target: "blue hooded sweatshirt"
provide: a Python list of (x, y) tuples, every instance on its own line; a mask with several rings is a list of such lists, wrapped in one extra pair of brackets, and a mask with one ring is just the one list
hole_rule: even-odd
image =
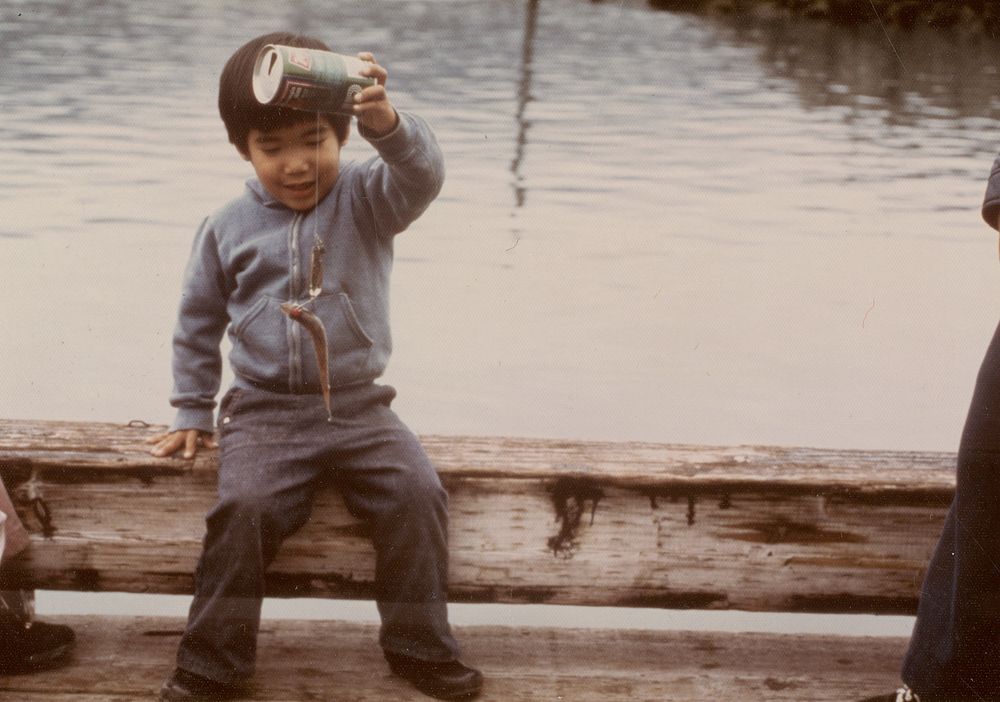
[(272, 197), (256, 178), (249, 179), (244, 193), (204, 220), (196, 236), (184, 278), (179, 315), (173, 338), (174, 388), (169, 401), (178, 410), (172, 429), (213, 430), (213, 411), (221, 380), (221, 338), (227, 332), (232, 346), (229, 359), (237, 387), (251, 385), (285, 393), (320, 393), (318, 366), (307, 332), (279, 309), (282, 301), (304, 302), (309, 299), (310, 258), (316, 234), (325, 244), (322, 292), (309, 307), (323, 322), (328, 337), (330, 378), (333, 387), (369, 382), (382, 375), (392, 350), (389, 317), (389, 283), (393, 257), (393, 237), (420, 216), (440, 191), (444, 177), (443, 156), (430, 129), (422, 119), (400, 111), (398, 125), (389, 135), (368, 139), (379, 154), (366, 161), (342, 163), (333, 189), (312, 211), (296, 212)]

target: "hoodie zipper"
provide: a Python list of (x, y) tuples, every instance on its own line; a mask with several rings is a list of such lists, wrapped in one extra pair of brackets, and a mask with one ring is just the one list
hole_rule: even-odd
[[(290, 260), (289, 283), (289, 300), (298, 300), (300, 296), (300, 266), (299, 241), (303, 217), (302, 213), (296, 213), (290, 226), (288, 243)], [(303, 376), (300, 325), (288, 319), (287, 330), (289, 346), (289, 389), (293, 392), (301, 392), (303, 384)]]

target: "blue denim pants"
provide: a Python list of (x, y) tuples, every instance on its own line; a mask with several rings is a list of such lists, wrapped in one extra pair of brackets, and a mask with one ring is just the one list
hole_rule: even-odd
[(935, 695), (951, 700), (1000, 700), (1000, 331), (999, 327), (988, 349), (979, 373), (958, 452), (956, 493), (945, 522), (943, 531), (927, 571), (921, 593), (916, 622), (903, 666), (903, 679), (918, 695)]
[(330, 422), (320, 396), (277, 393), (251, 387), (233, 387), (221, 401), (219, 417), (220, 460), (217, 503), (207, 516), (207, 530), (195, 577), (195, 594), (177, 656), (178, 667), (223, 683), (238, 683), (253, 674), (265, 570), (273, 560), (282, 541), (307, 522), (318, 482), (336, 482), (351, 513), (369, 523), (376, 553), (375, 580), (376, 599), (382, 622), (380, 642), (384, 649), (426, 660), (441, 661), (456, 658), (459, 652), (447, 621), (447, 497), (435, 470), (418, 441), (388, 406), (396, 392), (389, 386), (371, 384), (334, 391), (334, 420)]

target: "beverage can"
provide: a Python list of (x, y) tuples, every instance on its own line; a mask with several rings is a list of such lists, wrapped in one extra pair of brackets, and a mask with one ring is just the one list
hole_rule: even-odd
[(277, 105), (308, 111), (353, 114), (354, 95), (365, 88), (376, 84), (376, 79), (360, 75), (360, 71), (368, 64), (358, 58), (320, 50), (272, 44), (262, 48), (255, 61), (252, 84), (255, 98), (263, 104)]

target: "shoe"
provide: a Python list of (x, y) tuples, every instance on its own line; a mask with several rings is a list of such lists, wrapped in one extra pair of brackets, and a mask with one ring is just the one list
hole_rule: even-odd
[(384, 655), (393, 673), (407, 680), (418, 690), (424, 694), (440, 700), (465, 700), (475, 698), (482, 689), (483, 677), (480, 671), (466, 666), (457, 660), (442, 662), (425, 661), (385, 650)]
[(160, 701), (175, 702), (214, 702), (218, 700), (228, 700), (238, 698), (245, 690), (242, 686), (223, 683), (177, 668), (161, 687), (159, 697)]
[[(951, 695), (942, 696), (937, 694), (931, 696), (916, 693), (907, 686), (903, 685), (894, 692), (882, 695), (865, 698), (857, 702), (973, 702), (973, 700), (966, 697), (955, 697)], [(985, 698), (975, 698), (978, 699), (987, 699)]]
[(858, 702), (924, 702), (921, 697), (915, 694), (908, 686), (904, 685), (895, 692), (877, 696), (865, 698)]
[(67, 626), (34, 622), (29, 624), (15, 623), (0, 624), (0, 674), (23, 673), (49, 668), (66, 661), (75, 641), (75, 635), (72, 629)]

